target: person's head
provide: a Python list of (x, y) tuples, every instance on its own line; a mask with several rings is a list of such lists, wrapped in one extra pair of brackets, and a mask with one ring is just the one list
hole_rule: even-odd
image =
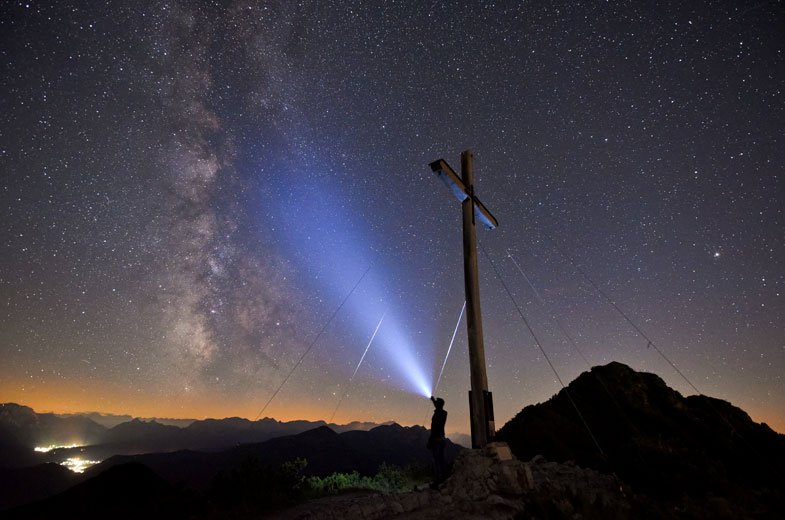
[(445, 403), (444, 399), (440, 398), (436, 398), (434, 401), (434, 404), (437, 409), (443, 409)]

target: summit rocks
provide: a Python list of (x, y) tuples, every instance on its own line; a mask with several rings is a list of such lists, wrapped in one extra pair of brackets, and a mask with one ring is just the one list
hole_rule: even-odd
[(429, 520), (530, 518), (534, 517), (556, 519), (591, 518), (629, 519), (631, 508), (619, 485), (613, 477), (569, 464), (550, 463), (540, 456), (526, 463), (514, 458), (504, 443), (493, 443), (483, 450), (464, 450), (459, 454), (450, 477), (439, 489), (424, 489), (407, 493), (317, 500), (285, 512), (280, 517), (304, 520), (329, 520), (349, 518), (371, 519), (398, 518)]

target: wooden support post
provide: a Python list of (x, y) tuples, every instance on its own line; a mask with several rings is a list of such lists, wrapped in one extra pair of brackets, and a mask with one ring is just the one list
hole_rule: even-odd
[(470, 399), (472, 442), (473, 448), (482, 448), (491, 440), (488, 436), (494, 433), (488, 431), (488, 412), (486, 408), (485, 395), (488, 391), (480, 301), (476, 239), (473, 155), (469, 149), (461, 153), (461, 170), (462, 180), (469, 195), (462, 203), (463, 223), (463, 244), (466, 306), (471, 386)]

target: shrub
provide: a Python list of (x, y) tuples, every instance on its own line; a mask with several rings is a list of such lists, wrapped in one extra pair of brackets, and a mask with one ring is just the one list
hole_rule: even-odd
[(402, 468), (384, 463), (379, 468), (377, 474), (372, 477), (364, 476), (355, 471), (351, 473), (336, 473), (323, 477), (309, 477), (306, 484), (314, 495), (325, 495), (357, 490), (370, 490), (385, 493), (392, 493), (409, 491), (417, 485), (429, 481), (430, 473), (419, 467), (411, 467)]

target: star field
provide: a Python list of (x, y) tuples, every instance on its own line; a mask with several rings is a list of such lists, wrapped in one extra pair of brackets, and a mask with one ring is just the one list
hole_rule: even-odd
[[(500, 221), (498, 230), (477, 233), (566, 383), (590, 366), (615, 360), (661, 375), (671, 387), (692, 394), (690, 386), (616, 313), (553, 245), (553, 240), (589, 274), (703, 393), (730, 401), (780, 431), (785, 431), (785, 328), (785, 145), (785, 55), (783, 2), (536, 3), (386, 2), (224, 2), (20, 2), (7, 4), (0, 13), (0, 397), (45, 411), (97, 411), (176, 417), (254, 417), (368, 266), (370, 272), (264, 414), (281, 419), (326, 419), (344, 392), (348, 392), (335, 419), (423, 423), (430, 405), (412, 392), (383, 347), (371, 347), (351, 386), (347, 385), (382, 312), (387, 311), (424, 371), (435, 381), (463, 301), (460, 208), (427, 165), (441, 156), (458, 169), (462, 149), (474, 150), (478, 195)], [(528, 404), (548, 399), (559, 387), (485, 256), (479, 256), (488, 377), (499, 426)], [(438, 391), (450, 413), (447, 431), (468, 431), (468, 354), (462, 325)]]

